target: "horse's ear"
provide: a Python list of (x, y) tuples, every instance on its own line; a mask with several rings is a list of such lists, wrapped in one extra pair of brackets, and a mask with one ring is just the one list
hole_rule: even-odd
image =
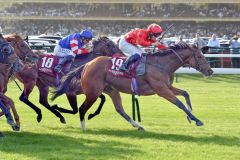
[(209, 50), (209, 46), (205, 46), (201, 48), (201, 50), (204, 54)]
[(24, 40), (28, 43), (28, 34)]

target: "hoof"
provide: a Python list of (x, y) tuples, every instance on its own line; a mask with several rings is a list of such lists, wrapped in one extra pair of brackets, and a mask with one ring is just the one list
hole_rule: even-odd
[(66, 122), (64, 118), (60, 118), (60, 122), (64, 124), (66, 124)]
[(203, 126), (204, 125), (201, 121), (197, 121), (196, 124), (198, 126)]
[(140, 131), (144, 131), (146, 130), (142, 127), (138, 127), (138, 130)]
[(16, 130), (14, 131), (20, 131), (20, 126), (17, 126), (16, 124), (15, 128)]
[(40, 113), (37, 117), (37, 121), (38, 123), (41, 122), (42, 118), (42, 115)]
[(89, 114), (88, 119), (89, 120), (93, 118), (94, 116), (94, 114)]
[(20, 131), (20, 127), (16, 125), (14, 125), (13, 127), (12, 125), (12, 130), (15, 131)]
[(189, 116), (187, 116), (187, 119), (190, 124), (191, 122), (191, 120)]

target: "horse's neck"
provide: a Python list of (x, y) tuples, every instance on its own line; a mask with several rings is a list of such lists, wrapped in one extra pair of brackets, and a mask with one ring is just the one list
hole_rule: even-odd
[(102, 55), (93, 54), (89, 54), (89, 56), (85, 58), (76, 59), (74, 62), (75, 67), (76, 66), (80, 66), (83, 65), (92, 60), (99, 56), (100, 56)]
[[(165, 56), (148, 56), (148, 64), (151, 65), (158, 67), (160, 70), (164, 70), (164, 72), (166, 72), (170, 74), (174, 73), (174, 72), (182, 66), (183, 66), (183, 63), (189, 56), (189, 54), (183, 50), (179, 50)], [(183, 62), (182, 61), (183, 59)]]

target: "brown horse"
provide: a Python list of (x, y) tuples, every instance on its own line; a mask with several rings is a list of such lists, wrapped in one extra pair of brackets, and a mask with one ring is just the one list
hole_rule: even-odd
[[(170, 77), (176, 70), (182, 66), (187, 66), (192, 67), (199, 71), (206, 76), (209, 76), (213, 74), (213, 72), (210, 67), (201, 51), (195, 46), (191, 46), (186, 44), (177, 44), (179, 45), (172, 46), (168, 49), (160, 53), (155, 53), (150, 55), (146, 55), (146, 74), (137, 77), (138, 89), (140, 95), (148, 96), (151, 95), (156, 94), (166, 99), (184, 111), (187, 115), (189, 121), (191, 120), (195, 121), (197, 126), (201, 126), (204, 124), (192, 114), (191, 104), (190, 100), (189, 95), (186, 91), (176, 88), (172, 86), (170, 81)], [(84, 117), (86, 112), (92, 105), (96, 100), (98, 96), (105, 92), (110, 96), (118, 113), (135, 127), (139, 129), (143, 129), (143, 127), (130, 118), (125, 112), (122, 105), (121, 101), (120, 92), (131, 94), (133, 93), (131, 86), (131, 79), (119, 77), (114, 76), (109, 70), (109, 66), (114, 65), (112, 59), (108, 57), (99, 57), (86, 64), (83, 70), (81, 78), (81, 85), (83, 92), (86, 96), (85, 100), (79, 109), (80, 118), (82, 129), (85, 130), (85, 122)], [(183, 103), (175, 96), (180, 95), (185, 97), (189, 109), (187, 109)], [(82, 68), (80, 68), (71, 75), (77, 74), (81, 72)]]
[[(76, 97), (76, 95), (84, 94), (80, 85), (79, 86), (80, 82), (81, 73), (79, 73), (78, 78), (71, 79), (71, 81), (66, 81), (66, 78), (70, 79), (69, 78), (70, 74), (65, 74), (67, 75), (63, 76), (62, 81), (64, 81), (64, 83), (62, 83), (58, 86), (57, 90), (53, 92), (54, 96), (50, 99), (54, 100), (57, 97), (65, 93), (67, 96), (67, 97)], [(97, 53), (97, 55), (96, 57), (95, 55), (92, 59), (97, 57), (97, 56), (102, 56), (102, 55), (106, 56), (111, 57), (115, 54), (117, 54), (123, 56), (125, 56), (124, 55), (120, 49), (118, 47), (113, 41), (106, 37), (100, 37), (94, 41), (93, 42), (93, 53)], [(55, 106), (54, 108), (63, 113), (67, 113), (74, 114), (78, 113), (78, 107), (76, 102), (74, 101), (71, 100), (70, 102), (72, 109), (73, 110), (67, 110), (69, 109), (62, 108)], [(102, 93), (99, 97), (101, 98), (101, 101), (97, 109), (94, 113), (89, 115), (88, 119), (90, 119), (99, 114), (102, 108), (105, 101), (105, 97)], [(89, 61), (90, 61), (90, 59), (86, 60)], [(75, 98), (74, 99), (72, 98), (74, 100)]]
[[(65, 123), (65, 119), (64, 118), (57, 109), (64, 112), (64, 110), (62, 109), (56, 104), (52, 106), (48, 103), (48, 99), (49, 87), (53, 87), (54, 88), (58, 86), (57, 78), (61, 76), (57, 75), (53, 76), (45, 73), (39, 70), (39, 66), (41, 66), (43, 62), (43, 60), (46, 60), (47, 55), (45, 54), (39, 53), (38, 56), (39, 56), (37, 64), (31, 65), (27, 67), (21, 72), (16, 75), (16, 76), (24, 85), (24, 89), (20, 97), (20, 100), (26, 104), (34, 110), (37, 114), (37, 121), (40, 122), (42, 118), (41, 110), (40, 110), (37, 106), (28, 100), (29, 96), (33, 89), (35, 85), (38, 87), (40, 94), (39, 100), (40, 104), (41, 104), (49, 110), (55, 115), (60, 118), (61, 123)], [(110, 52), (106, 52), (106, 54), (102, 54), (99, 49), (102, 45), (103, 46), (107, 45), (108, 39), (109, 38), (99, 38), (99, 39), (93, 42), (93, 52), (86, 57), (82, 57), (76, 58), (76, 59), (71, 69), (75, 68), (76, 66), (80, 66), (99, 56), (103, 55), (108, 56), (112, 56), (110, 55), (106, 55)], [(66, 94), (69, 102), (71, 106), (73, 109), (73, 111), (65, 111), (68, 113), (73, 113), (71, 114), (77, 113), (77, 109), (78, 107), (77, 103), (76, 94), (68, 93), (70, 94)], [(105, 101), (105, 97), (104, 95), (100, 95), (101, 101), (100, 106), (101, 104), (102, 106)], [(27, 56), (26, 52), (20, 52), (24, 54), (23, 55)], [(29, 56), (33, 54), (32, 53), (27, 55)], [(30, 59), (34, 59), (32, 58), (27, 58)], [(24, 56), (22, 56), (25, 60)], [(48, 65), (50, 64), (49, 62)]]
[[(1, 117), (4, 113), (6, 115), (8, 122), (13, 128), (15, 130), (19, 130), (20, 128), (20, 123), (18, 114), (17, 114), (15, 106), (12, 100), (4, 94), (7, 90), (7, 84), (10, 77), (17, 72), (21, 71), (23, 68), (24, 67), (23, 64), (19, 58), (14, 52), (14, 50), (11, 46), (2, 35), (1, 33), (0, 36), (0, 107), (2, 110), (2, 112), (0, 114)], [(15, 122), (16, 120), (16, 125), (15, 125), (10, 112), (8, 108), (10, 108), (10, 106), (14, 114)]]

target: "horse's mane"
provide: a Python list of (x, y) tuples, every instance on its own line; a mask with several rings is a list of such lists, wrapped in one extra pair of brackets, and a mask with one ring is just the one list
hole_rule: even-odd
[(155, 52), (152, 54), (150, 55), (153, 56), (165, 56), (173, 53), (173, 51), (171, 50), (178, 51), (176, 50), (187, 49), (191, 47), (186, 43), (182, 42), (180, 43), (179, 43), (172, 45), (167, 49), (162, 50), (157, 52)]
[(102, 41), (111, 40), (106, 36), (99, 36), (93, 39), (93, 44), (95, 42)]
[(21, 36), (16, 33), (12, 33), (10, 34), (4, 35), (4, 38), (7, 40), (11, 40), (15, 39), (20, 40), (18, 39), (22, 40)]

